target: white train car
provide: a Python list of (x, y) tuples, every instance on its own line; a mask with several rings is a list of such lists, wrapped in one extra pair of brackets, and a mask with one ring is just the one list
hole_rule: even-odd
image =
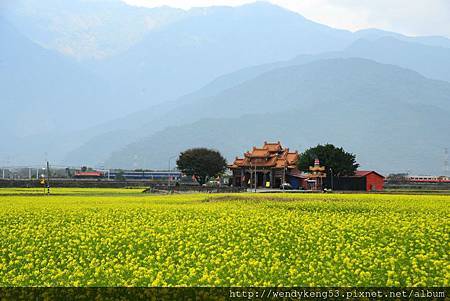
[(419, 176), (409, 176), (407, 177), (409, 182), (416, 183), (450, 183), (450, 177), (444, 176), (425, 176), (421, 175)]

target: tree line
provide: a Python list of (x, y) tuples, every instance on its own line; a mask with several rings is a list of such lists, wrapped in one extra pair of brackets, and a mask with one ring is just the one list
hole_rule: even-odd
[[(334, 176), (352, 176), (360, 165), (356, 161), (356, 155), (345, 151), (342, 147), (337, 147), (331, 144), (320, 145), (316, 146), (308, 149), (304, 152), (300, 154), (300, 159), (298, 163), (299, 170), (307, 172), (310, 166), (314, 165), (314, 160), (319, 159), (321, 166), (325, 166), (326, 170)], [(207, 178), (216, 177), (224, 173), (227, 168), (227, 162), (223, 155), (217, 150), (205, 148), (192, 148), (180, 153), (176, 163), (179, 170), (189, 176), (195, 177), (198, 183), (204, 184)]]

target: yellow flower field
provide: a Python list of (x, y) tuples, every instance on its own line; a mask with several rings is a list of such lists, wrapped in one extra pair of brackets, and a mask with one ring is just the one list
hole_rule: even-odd
[(145, 195), (134, 189), (58, 189), (50, 196), (43, 195), (41, 190), (23, 189), (0, 189), (0, 286), (449, 286), (450, 270), (449, 254), (450, 250), (450, 196), (429, 195), (297, 194), (256, 195), (248, 194), (221, 195), (207, 194), (160, 196)]

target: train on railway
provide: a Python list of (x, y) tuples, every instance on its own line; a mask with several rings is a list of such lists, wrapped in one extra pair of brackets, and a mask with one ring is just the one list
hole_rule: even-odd
[(182, 176), (181, 172), (175, 171), (131, 171), (113, 170), (109, 170), (101, 171), (94, 170), (90, 171), (75, 171), (73, 177), (77, 179), (100, 179), (123, 180), (174, 180), (172, 181), (180, 180)]
[(406, 178), (408, 182), (415, 183), (450, 183), (450, 177), (446, 176), (415, 176), (413, 175), (409, 176), (409, 174)]

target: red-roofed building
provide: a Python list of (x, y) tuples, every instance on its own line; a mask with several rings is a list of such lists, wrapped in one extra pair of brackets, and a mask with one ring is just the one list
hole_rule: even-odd
[[(360, 170), (355, 172), (354, 176), (336, 177), (333, 180), (333, 189), (336, 190), (361, 191), (382, 191), (384, 188), (384, 176), (383, 176), (375, 171), (362, 171)], [(331, 185), (328, 181), (327, 186)]]
[(368, 191), (380, 191), (384, 189), (384, 176), (374, 171), (356, 171), (354, 177), (360, 178), (364, 179), (365, 185), (365, 190)]
[(281, 184), (286, 182), (291, 184), (295, 188), (300, 187), (301, 178), (300, 173), (297, 168), (297, 163), (300, 157), (297, 151), (292, 152), (287, 148), (283, 148), (280, 142), (274, 143), (265, 142), (261, 148), (254, 147), (251, 151), (245, 152), (243, 158), (236, 157), (235, 161), (229, 167), (233, 173), (233, 185), (236, 187), (254, 187), (256, 181), (256, 187), (273, 188), (279, 188)]

